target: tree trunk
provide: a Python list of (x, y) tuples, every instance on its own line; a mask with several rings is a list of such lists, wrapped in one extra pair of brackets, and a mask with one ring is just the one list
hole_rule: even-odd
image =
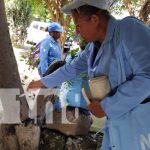
[[(28, 111), (29, 109), (25, 96), (19, 97), (19, 95), (16, 101), (16, 99), (17, 95), (24, 94), (23, 88), (22, 87), (20, 78), (17, 66), (17, 64), (13, 50), (10, 38), (8, 26), (6, 16), (5, 9), (4, 0), (1, 0), (0, 3), (0, 54), (0, 99), (2, 103), (3, 109), (3, 120), (0, 121), (4, 124), (0, 126), (0, 133), (1, 131), (0, 138), (0, 147), (1, 147), (3, 143), (3, 147), (2, 150), (13, 150), (11, 149), (17, 150), (18, 148), (14, 127), (14, 124), (19, 122), (28, 118)], [(15, 113), (15, 117), (18, 116), (18, 118), (13, 118)], [(20, 107), (17, 107), (18, 105), (17, 106), (18, 102)], [(11, 143), (10, 145), (9, 141), (10, 139)]]
[[(17, 64), (13, 50), (10, 38), (7, 21), (6, 18), (4, 3), (4, 0), (0, 1), (0, 13), (0, 29), (1, 27), (0, 34), (0, 54), (1, 52), (0, 59), (0, 71), (1, 69), (0, 78), (0, 88), (13, 89), (11, 88), (15, 89), (16, 88), (20, 90), (20, 94), (24, 94), (23, 88), (22, 87), (20, 78), (18, 70)], [(28, 109), (29, 109), (25, 96), (24, 97), (20, 97), (16, 100), (20, 100), (21, 108), (21, 120), (24, 120), (28, 118)]]
[(150, 28), (150, 0), (145, 0), (145, 1), (142, 6), (140, 10), (139, 17), (142, 21), (144, 21)]

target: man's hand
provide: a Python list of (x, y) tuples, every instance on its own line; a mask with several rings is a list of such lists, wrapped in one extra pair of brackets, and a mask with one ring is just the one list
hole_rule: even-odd
[(38, 81), (34, 81), (30, 82), (27, 88), (27, 92), (28, 91), (32, 89), (44, 88), (45, 87), (42, 83), (41, 80), (36, 80)]
[(91, 113), (95, 116), (99, 118), (101, 118), (105, 116), (106, 116), (106, 115), (101, 106), (98, 100), (92, 100), (90, 104), (88, 104), (88, 108)]
[(82, 88), (82, 93), (85, 100), (87, 104), (87, 106), (90, 112), (95, 116), (99, 118), (101, 118), (105, 116), (106, 115), (102, 108), (100, 104), (100, 101), (98, 100), (93, 99), (89, 91), (88, 93), (87, 90), (84, 88)]

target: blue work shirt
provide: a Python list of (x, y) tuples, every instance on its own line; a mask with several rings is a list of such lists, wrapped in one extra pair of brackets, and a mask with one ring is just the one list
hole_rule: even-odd
[(46, 72), (48, 68), (53, 62), (61, 59), (61, 50), (60, 46), (57, 42), (52, 36), (49, 35), (41, 42), (40, 47), (40, 62), (38, 68), (40, 76), (41, 75), (42, 75)]
[[(113, 94), (104, 98), (100, 103), (105, 112), (107, 116), (107, 121), (111, 120), (115, 120), (131, 111), (137, 107), (141, 107), (141, 102), (146, 98), (150, 97), (150, 28), (148, 27), (142, 22), (132, 17), (127, 17), (121, 20), (117, 20), (112, 17), (109, 21), (107, 32), (104, 40), (94, 61), (93, 58), (93, 43), (89, 43), (87, 47), (81, 54), (81, 55), (70, 64), (65, 65), (50, 75), (42, 78), (42, 82), (49, 88), (60, 84), (65, 81), (75, 77), (81, 73), (88, 72), (89, 78), (93, 78), (102, 75), (108, 76), (111, 86)], [(105, 138), (104, 144), (109, 146), (108, 142)], [(150, 109), (146, 110), (150, 113)], [(150, 133), (150, 125), (148, 129)], [(104, 150), (108, 150), (105, 146)], [(109, 150), (114, 148), (110, 147)], [(109, 136), (109, 132), (108, 134), (105, 136)], [(125, 134), (124, 132), (120, 134)], [(113, 149), (118, 150), (117, 148)]]

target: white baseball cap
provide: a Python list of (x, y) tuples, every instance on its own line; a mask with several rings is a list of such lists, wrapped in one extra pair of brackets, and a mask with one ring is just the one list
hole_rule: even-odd
[(105, 10), (109, 10), (110, 7), (114, 1), (115, 0), (73, 0), (73, 2), (66, 6), (65, 6), (61, 9), (64, 13), (69, 14), (71, 14), (71, 10), (75, 9), (81, 7), (79, 6), (88, 5), (92, 6)]

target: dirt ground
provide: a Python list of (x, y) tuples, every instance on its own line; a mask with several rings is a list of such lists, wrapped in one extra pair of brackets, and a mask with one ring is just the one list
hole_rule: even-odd
[(50, 129), (43, 128), (41, 132), (40, 145), (40, 150), (100, 150), (100, 148), (102, 140), (102, 133), (100, 133), (96, 135), (95, 134), (94, 132), (90, 132), (86, 135), (82, 136), (74, 136), (76, 137), (70, 136), (66, 136), (54, 130), (50, 130)]

